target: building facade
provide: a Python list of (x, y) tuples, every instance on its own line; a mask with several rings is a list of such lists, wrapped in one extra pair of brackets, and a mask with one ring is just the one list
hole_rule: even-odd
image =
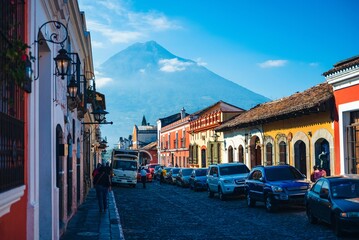
[(335, 157), (339, 164), (335, 168), (335, 174), (346, 174), (350, 173), (357, 174), (359, 173), (359, 94), (358, 96), (359, 88), (359, 57), (357, 56), (352, 58), (341, 61), (334, 65), (333, 68), (323, 74), (329, 84), (333, 86), (336, 106), (336, 111), (334, 125), (334, 145), (336, 150)]
[[(50, 1), (30, 0), (28, 1), (1, 1), (1, 44), (11, 50), (11, 54), (3, 55), (1, 50), (1, 57), (0, 85), (2, 89), (6, 85), (12, 86), (8, 92), (1, 91), (1, 119), (0, 144), (12, 151), (1, 151), (0, 156), (1, 183), (0, 198), (0, 237), (6, 239), (59, 239), (66, 229), (67, 224), (83, 201), (91, 185), (91, 172), (96, 161), (101, 161), (101, 150), (99, 143), (101, 139), (101, 132), (92, 112), (99, 107), (105, 109), (104, 96), (90, 98), (89, 93), (99, 94), (95, 90), (90, 32), (87, 31), (84, 12), (80, 11), (77, 1)], [(11, 173), (15, 178), (3, 179), (3, 172)], [(11, 96), (11, 105), (2, 101)], [(13, 64), (10, 69), (3, 63)], [(5, 56), (13, 56), (9, 60)], [(9, 180), (14, 184), (8, 185)]]
[(334, 157), (334, 140), (333, 115), (335, 110), (333, 93), (332, 88), (329, 84), (325, 83), (318, 85), (303, 92), (294, 94), (288, 97), (274, 101), (262, 104), (252, 109), (225, 123), (215, 130), (219, 132), (223, 132), (227, 147), (227, 152), (222, 153), (227, 157), (229, 162), (233, 160), (246, 163), (251, 168), (257, 165), (268, 165), (289, 164), (294, 166), (299, 169), (302, 173), (309, 177), (312, 170), (313, 166), (322, 166), (326, 170), (328, 175), (333, 175), (336, 164)]
[(158, 142), (160, 143), (159, 151), (161, 160), (160, 161), (161, 165), (167, 166), (188, 167), (189, 147), (189, 126), (190, 116), (186, 115), (184, 108), (181, 111), (181, 119), (180, 119), (161, 128)]
[(227, 148), (227, 143), (224, 139), (223, 132), (216, 132), (215, 129), (223, 124), (222, 123), (244, 112), (245, 110), (222, 101), (220, 101), (212, 105), (191, 115), (190, 124), (190, 129), (189, 166), (194, 167), (207, 167), (211, 164), (224, 163), (229, 161), (225, 159), (224, 154)]

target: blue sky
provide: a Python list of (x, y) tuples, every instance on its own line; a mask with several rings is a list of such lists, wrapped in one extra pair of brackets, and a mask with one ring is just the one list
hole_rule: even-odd
[(328, 70), (337, 62), (359, 54), (359, 13), (359, 1), (352, 0), (234, 0), (96, 0), (79, 0), (79, 9), (85, 12), (87, 27), (91, 33), (96, 75), (96, 82), (99, 92), (108, 79), (101, 78), (101, 73), (96, 69), (99, 65), (118, 52), (137, 42), (155, 41), (177, 56), (193, 60), (198, 62), (217, 74), (271, 99), (278, 99), (306, 89), (325, 81), (322, 73)]

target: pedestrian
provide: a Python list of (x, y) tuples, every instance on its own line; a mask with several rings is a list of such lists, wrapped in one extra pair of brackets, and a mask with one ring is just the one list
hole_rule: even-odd
[(313, 166), (313, 171), (311, 175), (311, 180), (312, 182), (316, 182), (317, 179), (321, 177), (320, 174), (320, 173), (317, 166)]
[(142, 167), (140, 173), (141, 177), (141, 181), (143, 185), (143, 188), (146, 188), (147, 174), (147, 172), (144, 167)]
[(327, 175), (327, 174), (324, 168), (323, 167), (319, 167), (319, 171), (320, 177), (326, 177)]
[(160, 182), (162, 182), (160, 183), (165, 182), (165, 177), (167, 173), (166, 169), (163, 167), (162, 170), (160, 177)]
[(100, 212), (104, 211), (105, 212), (107, 210), (108, 206), (108, 193), (111, 189), (111, 180), (108, 171), (105, 166), (101, 166), (99, 169), (99, 173), (94, 177), (93, 185), (94, 184), (96, 191), (99, 209)]
[(95, 177), (98, 173), (101, 166), (101, 163), (98, 163), (96, 167), (93, 171), (92, 173), (92, 177), (95, 178)]

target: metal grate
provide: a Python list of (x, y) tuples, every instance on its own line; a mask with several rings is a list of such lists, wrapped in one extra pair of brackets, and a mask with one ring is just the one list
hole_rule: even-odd
[(24, 1), (1, 1), (0, 4), (0, 193), (22, 185), (24, 184), (24, 91), (15, 82), (10, 76), (8, 69), (5, 69), (6, 57), (6, 49), (10, 48), (13, 40), (24, 40)]

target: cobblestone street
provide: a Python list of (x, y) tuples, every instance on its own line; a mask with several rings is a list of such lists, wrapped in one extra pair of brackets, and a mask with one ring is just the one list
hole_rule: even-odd
[[(257, 207), (249, 209), (244, 198), (232, 198), (226, 201), (220, 201), (217, 196), (212, 199), (207, 197), (207, 192), (195, 192), (188, 189), (166, 184), (160, 185), (157, 181), (147, 184), (147, 188), (143, 189), (139, 183), (136, 188), (124, 187), (113, 187), (125, 239), (224, 239), (337, 239), (329, 225), (321, 223), (314, 225), (309, 224), (306, 217), (304, 207), (293, 207), (282, 209), (275, 213), (266, 213), (263, 203), (257, 203)], [(355, 239), (352, 234), (343, 239)]]

